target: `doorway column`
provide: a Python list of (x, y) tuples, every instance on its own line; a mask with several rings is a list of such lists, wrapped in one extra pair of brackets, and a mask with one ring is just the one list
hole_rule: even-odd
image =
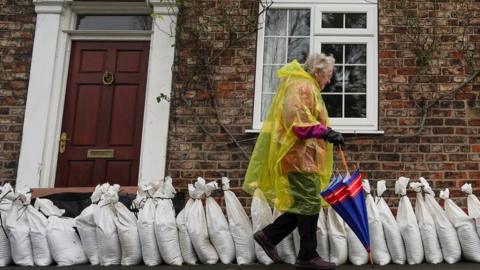
[(59, 46), (61, 38), (65, 39), (66, 35), (61, 32), (61, 21), (62, 13), (67, 2), (71, 2), (71, 0), (32, 0), (37, 14), (35, 36), (33, 48), (27, 99), (26, 105), (22, 139), (16, 182), (17, 187), (22, 187), (34, 188), (42, 186), (48, 186), (49, 181), (53, 181), (53, 179), (41, 179), (45, 174), (45, 155), (49, 146), (46, 139), (49, 135), (49, 115), (51, 110), (58, 107), (53, 100), (54, 98), (54, 90), (57, 85), (55, 76), (58, 74), (58, 68), (56, 62), (59, 53), (65, 53)]
[(171, 97), (172, 81), (172, 68), (174, 60), (175, 42), (175, 29), (178, 10), (174, 0), (169, 1), (161, 0), (148, 0), (153, 8), (153, 32), (151, 39), (145, 106), (142, 137), (142, 144), (140, 157), (139, 178), (139, 183), (160, 179), (165, 176), (169, 122), (170, 102), (163, 99), (158, 103), (156, 97), (162, 94), (168, 97)]

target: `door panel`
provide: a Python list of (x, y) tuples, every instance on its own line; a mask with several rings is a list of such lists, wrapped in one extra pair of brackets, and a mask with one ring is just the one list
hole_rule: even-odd
[(101, 89), (101, 85), (79, 85), (78, 87), (76, 107), (74, 119), (75, 124), (73, 126), (74, 129), (72, 133), (72, 146), (91, 145), (95, 145), (96, 139), (98, 119), (100, 107)]
[(128, 145), (132, 144), (134, 138), (136, 109), (136, 103), (138, 90), (137, 86), (129, 85), (119, 86), (115, 88), (112, 115), (110, 139), (109, 142), (112, 145)]
[[(92, 186), (104, 182), (117, 183), (121, 185), (137, 185), (143, 115), (145, 98), (146, 78), (148, 63), (149, 42), (96, 42), (80, 41), (72, 43), (69, 77), (65, 101), (62, 129), (67, 135), (65, 151), (59, 154), (57, 169), (56, 187), (73, 186)], [(87, 156), (88, 150), (106, 150), (114, 156)], [(113, 75), (113, 84), (106, 84), (101, 80), (107, 72)]]

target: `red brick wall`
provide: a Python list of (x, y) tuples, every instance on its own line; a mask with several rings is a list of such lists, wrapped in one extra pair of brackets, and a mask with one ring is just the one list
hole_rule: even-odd
[(31, 0), (0, 0), (0, 114), (0, 183), (7, 181), (14, 181), (16, 177), (16, 172), (21, 140), (21, 135), (23, 124), (23, 119), (27, 93), (28, 80), (35, 24), (35, 18), (36, 18)]
[[(480, 67), (480, 2), (471, 0), (462, 6), (458, 0), (437, 0), (438, 5), (435, 9), (432, 1), (417, 1), (379, 0), (379, 109), (380, 129), (385, 131), (385, 135), (347, 135), (347, 148), (346, 153), (352, 167), (357, 161), (375, 188), (375, 180), (388, 179), (388, 187), (394, 188), (394, 181), (401, 175), (416, 179), (421, 175), (433, 181), (434, 190), (449, 187), (455, 197), (464, 197), (457, 191), (466, 180), (472, 182), (476, 188), (480, 188), (480, 103), (479, 98), (480, 78), (452, 97), (442, 101), (429, 112), (425, 129), (419, 137), (400, 139), (389, 136), (414, 134), (420, 122), (421, 111), (416, 108), (410, 96), (422, 95), (429, 99), (454, 87)], [(172, 101), (167, 168), (179, 187), (184, 187), (201, 175), (208, 180), (218, 180), (223, 174), (231, 178), (233, 187), (240, 187), (248, 161), (234, 145), (225, 146), (228, 136), (221, 131), (207, 105), (201, 91), (189, 91), (189, 97), (193, 98), (194, 109), (188, 108), (179, 101)], [(246, 40), (244, 45), (228, 51), (216, 65), (215, 81), (222, 122), (231, 130), (238, 140), (256, 136), (243, 133), (251, 127), (253, 106), (256, 41), (254, 36)], [(406, 17), (415, 15), (418, 7), (419, 17), (418, 23), (423, 32), (433, 28), (429, 23), (433, 14), (437, 13), (437, 48), (432, 56), (431, 65), (424, 67), (416, 65), (413, 43), (408, 39), (410, 31)], [(192, 66), (198, 59), (194, 58), (196, 48), (180, 45), (192, 43), (193, 36), (186, 31), (178, 35), (176, 56), (177, 60), (175, 86), (182, 87)], [(247, 1), (229, 0), (230, 5), (238, 10), (238, 21), (244, 21), (248, 16)], [(214, 137), (206, 137), (194, 123), (192, 114), (196, 115)], [(219, 16), (215, 1), (208, 1), (204, 16)], [(198, 18), (193, 17), (191, 11), (186, 10), (186, 16), (179, 20), (191, 29)], [(218, 29), (212, 28), (211, 38), (218, 42), (219, 47), (224, 46), (225, 38)], [(250, 153), (253, 143), (242, 143), (243, 148)], [(248, 196), (241, 194), (242, 200), (249, 206)], [(396, 199), (392, 198), (391, 204), (396, 206)], [(392, 188), (387, 195), (394, 196)]]

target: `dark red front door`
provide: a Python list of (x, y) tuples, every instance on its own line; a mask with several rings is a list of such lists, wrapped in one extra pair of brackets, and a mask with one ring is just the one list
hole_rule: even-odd
[(58, 187), (91, 186), (104, 182), (117, 183), (121, 185), (137, 185), (146, 82), (149, 48), (149, 42), (93, 42), (81, 41), (72, 44), (69, 76), (66, 95), (55, 185)]

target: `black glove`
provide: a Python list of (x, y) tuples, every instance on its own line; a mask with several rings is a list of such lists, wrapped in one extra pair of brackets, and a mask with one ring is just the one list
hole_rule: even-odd
[(337, 146), (339, 145), (344, 146), (344, 140), (343, 135), (339, 132), (330, 129), (326, 135), (325, 140)]

